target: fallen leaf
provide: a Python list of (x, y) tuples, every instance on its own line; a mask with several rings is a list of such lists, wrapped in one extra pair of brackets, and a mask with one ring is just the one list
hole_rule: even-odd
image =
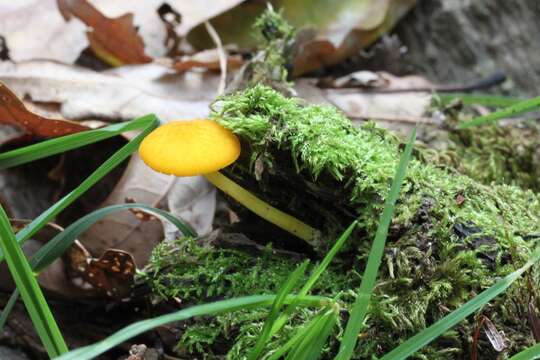
[(91, 119), (102, 118), (114, 120), (127, 120), (150, 113), (154, 113), (163, 120), (199, 118), (207, 116), (209, 112), (209, 104), (213, 101), (215, 92), (219, 84), (219, 75), (211, 73), (188, 72), (180, 74), (166, 67), (155, 64), (125, 66), (100, 73), (80, 67), (49, 61), (36, 60), (16, 64), (8, 62), (0, 62), (0, 80), (10, 87), (20, 97), (28, 96), (32, 101), (54, 103), (60, 103), (60, 112), (67, 119)]
[[(332, 2), (322, 0), (314, 1), (278, 0), (272, 2), (275, 9), (283, 9), (283, 17), (298, 29), (309, 27), (309, 32), (303, 34), (303, 38), (293, 62), (293, 75), (299, 75), (316, 69), (322, 66), (334, 65), (372, 43), (389, 30), (415, 5), (416, 0), (355, 0)], [(220, 35), (224, 43), (233, 43), (243, 47), (255, 47), (257, 40), (253, 36), (251, 31), (254, 20), (266, 7), (265, 2), (245, 2), (216, 17), (212, 18), (211, 22)], [(187, 39), (199, 49), (212, 47), (212, 43), (203, 27), (199, 26), (191, 31)]]
[(92, 30), (87, 31), (87, 35), (90, 46), (96, 55), (103, 60), (115, 66), (127, 64), (139, 64), (151, 62), (152, 58), (146, 55), (144, 44), (142, 38), (138, 35), (133, 23), (133, 13), (128, 13), (116, 18), (112, 19), (105, 16), (95, 7), (86, 0), (58, 0), (58, 6), (62, 15), (67, 21), (76, 16)]
[[(216, 49), (207, 49), (209, 50), (204, 50), (193, 55), (185, 56), (181, 57), (172, 64), (173, 68), (179, 71), (186, 71), (195, 68), (201, 68), (215, 71), (220, 70), (219, 51)], [(227, 69), (229, 70), (238, 69), (243, 63), (242, 57), (239, 55), (229, 55), (227, 58)]]
[(202, 0), (194, 1), (176, 0), (178, 1), (169, 2), (182, 16), (182, 21), (178, 29), (178, 30), (181, 35), (185, 35), (192, 29), (198, 25), (230, 9), (234, 8), (246, 0)]
[(299, 96), (311, 103), (326, 104), (331, 104), (339, 108), (354, 122), (369, 120), (374, 120), (381, 126), (407, 134), (411, 131), (413, 126), (418, 123), (431, 124), (436, 124), (435, 120), (424, 115), (431, 105), (432, 97), (430, 91), (405, 91), (411, 88), (432, 87), (432, 84), (422, 77), (414, 76), (397, 77), (384, 72), (376, 72), (377, 81), (373, 77), (371, 81), (373, 87), (364, 90), (360, 89), (318, 89), (313, 80), (300, 79), (294, 84)]
[(125, 299), (130, 297), (132, 290), (136, 268), (134, 260), (130, 253), (120, 250), (112, 249), (107, 249), (98, 259), (92, 258), (87, 258), (78, 268), (79, 274), (84, 280), (110, 297), (120, 299)]
[(364, 88), (380, 88), (386, 85), (385, 79), (378, 74), (370, 71), (358, 71), (341, 77), (335, 78), (323, 78), (318, 81), (317, 86), (324, 88), (353, 88), (357, 87)]
[(18, 99), (8, 87), (0, 83), (0, 124), (5, 124), (13, 126), (23, 131), (25, 137), (42, 139), (47, 138), (62, 136), (88, 130), (90, 129), (83, 125), (70, 121), (49, 119), (35, 114), (27, 110), (22, 101)]
[(495, 351), (500, 352), (504, 350), (507, 347), (506, 342), (502, 334), (496, 328), (492, 321), (486, 317), (484, 323), (484, 330), (486, 335), (492, 346)]
[(38, 58), (61, 61), (72, 63), (78, 58), (80, 53), (88, 45), (84, 32), (86, 27), (77, 20), (64, 21), (57, 8), (55, 0), (22, 0), (11, 2), (4, 1), (0, 5), (0, 34), (4, 36), (9, 50), (10, 58), (15, 61), (20, 61)]
[[(184, 220), (191, 225), (194, 230), (201, 236), (209, 233), (212, 229), (212, 225), (216, 209), (216, 190), (203, 176), (196, 176), (194, 177), (182, 177), (176, 178), (175, 182), (167, 197), (167, 204), (170, 212), (174, 215)], [(167, 238), (172, 239), (178, 238), (178, 229), (168, 222), (164, 224)]]
[(528, 305), (528, 316), (533, 335), (533, 336), (536, 341), (536, 342), (540, 342), (540, 316), (535, 306), (533, 301), (530, 301)]

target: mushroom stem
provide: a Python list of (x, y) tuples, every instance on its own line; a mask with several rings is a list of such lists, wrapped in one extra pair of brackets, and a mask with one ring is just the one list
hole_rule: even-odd
[(205, 174), (205, 176), (212, 184), (256, 214), (286, 231), (304, 240), (309, 243), (317, 237), (320, 232), (305, 223), (290, 215), (275, 208), (257, 197), (218, 171), (213, 173)]

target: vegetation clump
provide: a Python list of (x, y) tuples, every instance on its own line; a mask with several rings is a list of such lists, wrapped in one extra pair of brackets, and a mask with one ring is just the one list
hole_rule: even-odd
[[(411, 162), (391, 227), (383, 266), (372, 299), (365, 333), (356, 350), (357, 359), (384, 354), (406, 339), (460, 306), (499, 278), (519, 267), (529, 256), (536, 241), (534, 235), (540, 231), (540, 199), (536, 193), (507, 185), (486, 186), (472, 179), (426, 163), (420, 152)], [(354, 219), (359, 219), (359, 229), (325, 275), (316, 292), (331, 297), (354, 293), (359, 284), (359, 275), (365, 264), (381, 210), (399, 157), (400, 139), (369, 123), (357, 129), (334, 107), (305, 106), (296, 99), (287, 98), (266, 86), (259, 85), (219, 99), (212, 117), (238, 135), (242, 144), (241, 158), (226, 170), (228, 174), (273, 205), (292, 214), (325, 232), (323, 238), (312, 246), (322, 256), (341, 230)], [(156, 293), (164, 297), (178, 296), (184, 303), (197, 303), (208, 299), (271, 292), (290, 272), (296, 261), (276, 257), (270, 253), (263, 256), (246, 255), (239, 251), (198, 247), (193, 242), (180, 253), (174, 252), (163, 267), (163, 252), (151, 262), (155, 272), (152, 283)], [(263, 313), (247, 311), (236, 317), (228, 315), (198, 322), (196, 327), (187, 327), (179, 346), (195, 352), (198, 336), (191, 331), (212, 331), (208, 341), (232, 358), (239, 358), (240, 350), (254, 341), (253, 330), (262, 328)], [(482, 311), (508, 339), (505, 352), (513, 353), (533, 343), (529, 325), (522, 320), (530, 301), (538, 301), (533, 291), (519, 282)], [(417, 356), (432, 359), (461, 358), (469, 353), (476, 323), (470, 318), (422, 350)], [(478, 345), (485, 354), (495, 355), (488, 341), (482, 337)], [(528, 276), (533, 284), (540, 280), (537, 266)], [(345, 309), (354, 301), (354, 296), (344, 296), (341, 301)], [(292, 328), (307, 318), (300, 316), (288, 326)], [(237, 345), (226, 346), (233, 337)], [(335, 349), (330, 344), (329, 359)], [(278, 342), (284, 337), (273, 338)]]

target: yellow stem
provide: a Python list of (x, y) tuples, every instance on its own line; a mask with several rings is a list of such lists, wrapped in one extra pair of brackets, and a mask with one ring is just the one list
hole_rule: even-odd
[(294, 217), (275, 208), (257, 197), (218, 171), (204, 175), (212, 184), (259, 216), (274, 224), (292, 234), (308, 242), (315, 240), (319, 233), (319, 231)]

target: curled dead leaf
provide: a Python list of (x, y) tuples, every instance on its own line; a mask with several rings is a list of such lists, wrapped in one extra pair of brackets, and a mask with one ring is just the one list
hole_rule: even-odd
[(133, 23), (133, 13), (128, 13), (116, 18), (109, 18), (105, 16), (96, 8), (86, 0), (58, 0), (58, 7), (63, 17), (68, 20), (74, 17), (78, 18), (91, 29), (87, 33), (87, 37), (91, 48), (97, 56), (106, 62), (114, 66), (118, 66), (126, 64), (139, 64), (151, 62), (152, 58), (146, 55), (143, 40), (138, 34)]
[(70, 121), (49, 119), (35, 114), (27, 110), (22, 101), (18, 99), (16, 95), (4, 84), (0, 83), (0, 124), (5, 124), (13, 126), (23, 131), (24, 137), (33, 138), (48, 138), (62, 136), (88, 130), (89, 128), (83, 125)]
[(112, 298), (124, 300), (130, 297), (134, 281), (134, 277), (136, 269), (135, 262), (131, 254), (121, 250), (111, 249), (106, 250), (99, 258), (93, 258), (87, 250), (79, 243), (75, 243), (68, 251), (67, 256), (69, 260), (69, 272), (73, 282), (83, 289), (94, 289)]

